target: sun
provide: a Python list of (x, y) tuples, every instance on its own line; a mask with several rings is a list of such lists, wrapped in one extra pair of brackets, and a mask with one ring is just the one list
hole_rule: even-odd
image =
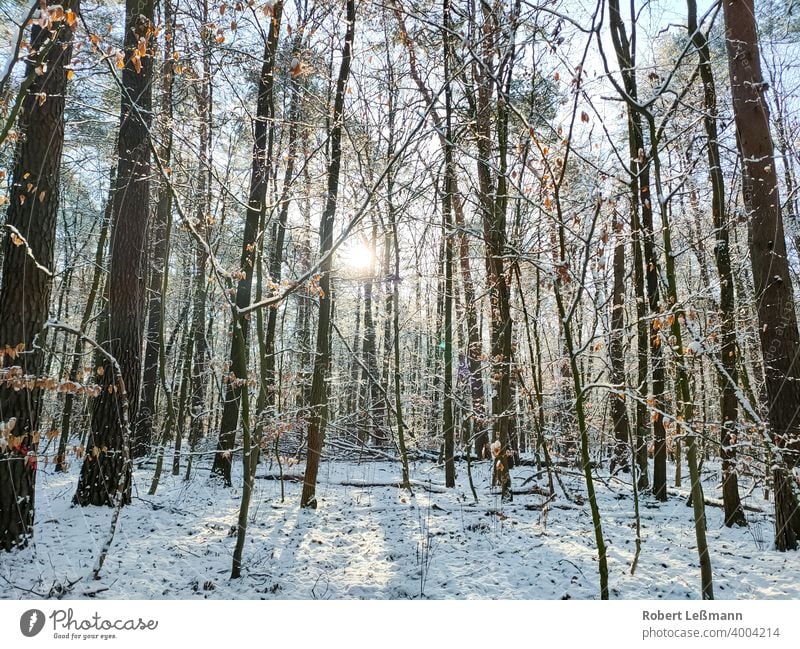
[(343, 251), (342, 260), (345, 266), (353, 270), (363, 271), (371, 268), (373, 261), (373, 254), (371, 249), (365, 242), (358, 242), (349, 246)]

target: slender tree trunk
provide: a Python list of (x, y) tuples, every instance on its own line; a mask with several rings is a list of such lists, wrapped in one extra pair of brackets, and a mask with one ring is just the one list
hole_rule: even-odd
[(780, 550), (797, 549), (797, 540), (800, 533), (800, 514), (792, 472), (800, 459), (800, 342), (782, 218), (767, 104), (764, 94), (767, 89), (762, 77), (753, 0), (730, 0), (723, 3), (729, 68), (738, 146), (743, 168), (743, 191), (749, 226), (749, 245), (769, 406), (769, 433), (780, 454), (774, 461), (776, 546)]
[[(479, 458), (489, 457), (489, 438), (485, 402), (482, 363), (483, 350), (478, 323), (476, 293), (472, 276), (470, 257), (469, 239), (467, 235), (463, 203), (457, 173), (452, 179), (452, 204), (455, 226), (458, 230), (459, 254), (459, 263), (464, 294), (464, 307), (468, 344), (468, 361), (470, 373), (471, 412), (473, 423), (474, 451)], [(443, 153), (445, 148), (444, 125), (429, 88), (425, 84), (419, 73), (416, 55), (413, 44), (409, 38), (402, 11), (397, 3), (393, 1), (393, 10), (408, 53), (410, 74), (428, 107)]]
[[(205, 246), (196, 241), (194, 253), (194, 277), (191, 330), (192, 344), (189, 445), (193, 450), (209, 429), (209, 413), (214, 411), (206, 400), (208, 378), (209, 342), (207, 315), (208, 281), (207, 275), (208, 253)], [(207, 38), (202, 41), (203, 76), (194, 91), (199, 125), (199, 156), (196, 185), (196, 219), (198, 232), (209, 242), (210, 238), (209, 213), (211, 205), (211, 125), (212, 111), (211, 56), (210, 45)], [(200, 0), (201, 23), (206, 24), (209, 12), (208, 0)], [(186, 474), (187, 480), (191, 470), (191, 459)]]
[(40, 389), (14, 389), (14, 376), (30, 375), (39, 377), (43, 370), (44, 356), (33, 344), (47, 321), (52, 284), (56, 227), (59, 208), (60, 172), (64, 135), (64, 112), (68, 65), (72, 55), (74, 12), (79, 10), (79, 2), (67, 0), (62, 6), (71, 13), (44, 26), (34, 22), (31, 28), (31, 49), (41, 51), (45, 73), (37, 74), (38, 61), (26, 64), (26, 79), (32, 79), (18, 124), (19, 136), (14, 158), (13, 175), (3, 241), (3, 273), (0, 288), (0, 432), (0, 549), (9, 550), (25, 546), (33, 533), (39, 419), (42, 393)]
[[(169, 241), (166, 236), (172, 208), (172, 190), (162, 178), (158, 191), (158, 200), (150, 236), (149, 280), (147, 297), (148, 313), (141, 401), (139, 408), (139, 417), (135, 424), (131, 453), (134, 458), (146, 455), (152, 443), (159, 375), (158, 368), (161, 325), (162, 303), (165, 296), (162, 291), (167, 285), (161, 281), (168, 269), (165, 264), (168, 253)], [(161, 167), (171, 167), (173, 125), (172, 120), (173, 57), (174, 45), (172, 0), (164, 0), (164, 22), (165, 26), (164, 55), (161, 78), (162, 85), (161, 106), (161, 145), (158, 152)]]
[[(477, 151), (477, 171), (480, 207), (486, 244), (486, 268), (491, 315), (490, 322), (492, 369), (492, 425), (494, 442), (498, 444), (493, 453), (495, 461), (495, 481), (501, 485), (503, 500), (511, 501), (512, 497), (509, 469), (513, 466), (513, 456), (510, 444), (515, 424), (511, 396), (512, 340), (512, 321), (510, 311), (510, 288), (507, 281), (505, 264), (506, 246), (506, 221), (508, 194), (507, 166), (509, 110), (505, 99), (496, 101), (496, 111), (492, 110), (493, 85), (498, 84), (498, 91), (508, 97), (516, 52), (514, 41), (519, 5), (515, 4), (511, 16), (503, 17), (487, 5), (482, 6), (483, 18), (481, 26), (482, 63), (473, 62), (472, 71), (476, 94), (472, 107)], [(493, 166), (492, 118), (494, 113), (497, 162)], [(496, 51), (501, 52), (499, 61), (495, 61)]]
[[(269, 270), (271, 283), (277, 286), (281, 284), (285, 236), (294, 178), (294, 171), (299, 141), (298, 132), (300, 115), (301, 87), (299, 79), (290, 80), (291, 92), (289, 111), (288, 151), (282, 191), (278, 204), (279, 214), (277, 221), (273, 225), (271, 241), (272, 246)], [(261, 361), (265, 364), (264, 376), (267, 383), (266, 390), (267, 407), (274, 410), (276, 402), (275, 351), (275, 339), (278, 308), (269, 308), (267, 315), (264, 355)], [(301, 41), (300, 37), (296, 37), (292, 51), (293, 58), (299, 56)]]
[(347, 413), (353, 415), (357, 424), (362, 401), (362, 394), (360, 377), (361, 375), (361, 367), (359, 363), (359, 355), (361, 351), (362, 341), (361, 331), (362, 295), (361, 285), (356, 288), (355, 319), (355, 324), (353, 338), (351, 365), (349, 370), (350, 376), (350, 387), (348, 391), (348, 397), (346, 408)]
[[(614, 240), (612, 308), (609, 353), (611, 369), (610, 374), (611, 382), (617, 390), (623, 391), (626, 386), (624, 352), (625, 270), (625, 244), (619, 215), (615, 210), (612, 225), (612, 236)], [(614, 455), (611, 464), (612, 473), (615, 470), (629, 471), (628, 452), (630, 429), (627, 408), (624, 393), (610, 395), (611, 414), (615, 438)]]
[[(631, 200), (636, 203), (632, 211), (644, 250), (644, 276), (648, 306), (652, 323), (656, 322), (661, 310), (658, 279), (660, 266), (654, 243), (653, 218), (650, 185), (650, 164), (645, 154), (642, 116), (629, 101), (637, 101), (638, 91), (635, 73), (635, 41), (629, 40), (620, 12), (619, 0), (609, 0), (609, 8), (611, 33), (618, 64), (622, 72), (624, 88), (627, 95), (629, 144), (631, 171)], [(666, 467), (667, 463), (666, 432), (661, 414), (664, 410), (665, 368), (659, 331), (650, 326), (648, 332), (650, 357), (652, 368), (652, 395), (649, 400), (653, 410), (651, 417), (654, 441), (653, 483), (652, 492), (658, 500), (667, 500), (667, 486)], [(647, 385), (640, 383), (640, 388), (644, 389)], [(639, 342), (644, 342), (640, 333)], [(640, 347), (640, 362), (642, 352)]]
[(705, 503), (700, 475), (698, 459), (696, 435), (693, 429), (693, 413), (694, 407), (685, 360), (682, 336), (682, 324), (688, 318), (678, 299), (674, 252), (671, 241), (671, 226), (668, 207), (664, 192), (656, 129), (653, 115), (647, 114), (657, 202), (660, 208), (667, 283), (667, 295), (669, 310), (666, 317), (653, 321), (659, 323), (658, 329), (669, 327), (669, 344), (674, 355), (677, 393), (676, 407), (678, 432), (686, 437), (687, 459), (690, 475), (690, 490), (693, 509), (698, 557), (700, 565), (702, 599), (714, 599), (712, 569), (706, 535)]
[[(305, 430), (304, 425), (309, 419), (306, 411), (309, 401), (312, 368), (311, 363), (311, 305), (312, 300), (307, 289), (297, 292), (298, 307), (297, 326), (298, 349), (298, 387), (296, 403), (297, 407), (297, 420), (301, 430), (298, 448), (301, 445)], [(303, 231), (301, 237), (299, 256), (301, 269), (307, 269), (311, 263), (311, 242), (312, 233), (310, 221), (311, 213), (311, 177), (308, 164), (303, 169), (304, 198), (303, 203)], [(304, 130), (302, 135), (303, 153), (303, 159), (309, 159), (308, 144), (308, 133)]]
[(373, 295), (376, 259), (376, 247), (377, 227), (373, 211), (372, 216), (372, 229), (370, 249), (370, 263), (363, 285), (364, 296), (363, 301), (363, 312), (364, 326), (362, 346), (363, 363), (361, 367), (361, 375), (360, 386), (361, 393), (358, 419), (359, 437), (361, 444), (366, 444), (371, 440), (378, 443), (380, 422), (377, 416), (377, 406), (385, 398), (382, 394), (378, 382), (377, 343), (376, 328), (374, 314), (374, 302)]
[(272, 145), (274, 126), (274, 103), (273, 96), (275, 59), (280, 31), (283, 2), (279, 0), (273, 5), (264, 52), (258, 91), (257, 111), (254, 126), (254, 138), (248, 206), (245, 222), (240, 265), (240, 277), (236, 290), (235, 307), (232, 311), (231, 368), (226, 380), (225, 399), (217, 449), (211, 474), (221, 476), (227, 486), (231, 486), (231, 457), (240, 410), (244, 404), (247, 390), (249, 319), (237, 311), (250, 305), (256, 251), (258, 247), (258, 228), (262, 213), (266, 208), (266, 199), (272, 161)]
[(445, 113), (445, 142), (444, 151), (445, 161), (444, 184), (442, 200), (443, 234), (445, 250), (444, 287), (444, 340), (443, 423), (445, 482), (446, 487), (451, 488), (455, 487), (454, 439), (453, 386), (453, 326), (452, 322), (453, 282), (452, 200), (455, 171), (453, 155), (452, 108), (452, 90), (450, 78), (450, 51), (451, 9), (450, 0), (443, 0), (443, 23), (442, 34), (443, 42)]
[[(602, 527), (602, 520), (595, 492), (589, 449), (589, 437), (582, 377), (578, 363), (578, 346), (573, 334), (572, 314), (575, 308), (566, 309), (563, 287), (570, 275), (556, 272), (553, 287), (559, 319), (563, 330), (565, 349), (568, 360), (574, 393), (574, 408), (578, 426), (580, 446), (580, 464), (585, 478), (597, 549), (601, 599), (605, 600), (609, 598), (607, 553)], [(554, 183), (556, 208), (558, 217), (557, 235), (559, 259), (564, 260), (567, 256), (565, 218), (561, 206), (560, 193), (562, 179)], [(584, 264), (583, 276), (578, 276), (578, 286), (573, 304), (577, 304), (584, 286), (586, 264)], [(595, 210), (589, 235), (590, 241), (602, 205), (598, 200)]]
[(745, 525), (746, 521), (740, 501), (736, 468), (736, 450), (733, 442), (738, 420), (738, 406), (736, 392), (738, 388), (738, 351), (736, 337), (734, 281), (731, 265), (728, 225), (725, 210), (725, 190), (717, 132), (717, 99), (708, 43), (704, 34), (698, 29), (696, 0), (687, 0), (688, 16), (688, 30), (699, 56), (700, 64), (700, 74), (704, 91), (704, 109), (703, 119), (707, 140), (707, 153), (712, 192), (712, 215), (715, 233), (715, 258), (720, 281), (720, 363), (726, 374), (720, 376), (720, 408), (722, 424), (720, 453), (722, 462), (722, 486), (726, 526)]
[(344, 115), (344, 102), (351, 65), (355, 23), (355, 0), (346, 0), (346, 31), (341, 63), (337, 80), (330, 135), (330, 156), (328, 165), (326, 202), (320, 225), (320, 253), (324, 258), (320, 268), (321, 275), (319, 282), (320, 293), (316, 353), (309, 407), (310, 415), (307, 458), (301, 502), (302, 508), (316, 508), (316, 482), (324, 440), (328, 402), (327, 383), (330, 361), (330, 332), (332, 301), (330, 280), (331, 260), (329, 253), (333, 243), (333, 228), (337, 205), (341, 159), (341, 144)]
[[(191, 328), (189, 326), (185, 331), (184, 335), (183, 350), (179, 355), (182, 359), (180, 374), (180, 382), (177, 413), (176, 436), (176, 443), (172, 466), (172, 475), (176, 476), (180, 475), (181, 447), (181, 442), (186, 431), (186, 408), (189, 398), (189, 391), (191, 382), (193, 339)], [(189, 449), (185, 479), (191, 477), (191, 467), (196, 446), (196, 442), (189, 433), (188, 440)]]

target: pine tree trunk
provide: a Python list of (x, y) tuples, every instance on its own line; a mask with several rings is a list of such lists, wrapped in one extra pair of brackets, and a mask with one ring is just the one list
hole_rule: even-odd
[[(48, 314), (53, 275), (55, 236), (60, 194), (60, 169), (64, 136), (64, 113), (68, 66), (72, 55), (73, 30), (69, 20), (65, 18), (44, 28), (37, 24), (32, 24), (30, 40), (32, 50), (38, 50), (47, 69), (42, 75), (35, 72), (40, 62), (34, 61), (27, 63), (25, 74), (32, 82), (24, 99), (18, 124), (19, 136), (14, 158), (13, 175), (3, 241), (3, 273), (0, 288), (0, 420), (4, 428), (0, 434), (0, 549), (9, 550), (26, 546), (33, 530), (41, 390), (12, 388), (13, 374), (40, 376), (44, 361), (42, 350), (34, 348), (34, 341), (42, 332)], [(79, 11), (79, 2), (67, 0), (62, 6), (71, 11)]]
[(779, 550), (797, 549), (797, 540), (800, 535), (800, 516), (796, 494), (790, 487), (793, 470), (800, 458), (800, 342), (785, 237), (765, 92), (767, 88), (762, 78), (753, 0), (730, 0), (723, 3), (729, 68), (738, 146), (742, 162), (744, 203), (749, 224), (749, 245), (769, 406), (770, 436), (782, 453), (782, 462), (776, 462), (775, 474), (776, 546)]
[[(120, 365), (129, 403), (129, 421), (136, 422), (140, 382), (142, 337), (144, 325), (144, 286), (146, 271), (144, 255), (149, 212), (151, 99), (152, 71), (153, 0), (127, 0), (125, 30), (125, 66), (122, 73), (123, 92), (118, 145), (119, 156), (114, 195), (110, 244), (110, 270), (108, 280), (108, 350)], [(124, 432), (119, 410), (118, 378), (111, 363), (104, 357), (98, 382), (104, 388), (93, 404), (92, 431), (75, 498), (79, 505), (113, 505), (119, 496), (126, 502), (130, 501), (130, 463), (126, 459), (128, 449), (124, 449)], [(123, 494), (116, 494), (119, 483), (127, 485)]]

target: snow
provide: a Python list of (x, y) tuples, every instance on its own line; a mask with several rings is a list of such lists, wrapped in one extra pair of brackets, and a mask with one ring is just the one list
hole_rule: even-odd
[[(38, 474), (35, 540), (17, 556), (0, 554), (0, 599), (29, 598), (33, 593), (71, 598), (126, 599), (407, 599), (598, 599), (600, 594), (594, 534), (583, 480), (577, 470), (562, 470), (562, 478), (578, 502), (571, 501), (559, 491), (543, 514), (544, 495), (515, 495), (514, 503), (501, 503), (499, 494), (491, 494), (491, 462), (474, 462), (473, 475), (481, 502), (473, 503), (464, 463), (458, 465), (458, 487), (445, 491), (443, 468), (430, 462), (413, 462), (414, 495), (397, 487), (401, 476), (399, 464), (381, 461), (329, 461), (320, 468), (317, 511), (299, 509), (301, 481), (284, 481), (286, 501), (280, 501), (280, 483), (273, 479), (257, 478), (245, 548), (242, 579), (229, 580), (241, 488), (226, 488), (210, 480), (207, 467), (189, 481), (165, 474), (155, 497), (146, 495), (153, 470), (140, 468), (134, 475), (133, 503), (123, 509), (117, 533), (98, 581), (88, 577), (109, 530), (112, 509), (71, 506), (79, 468), (77, 461), (69, 474), (56, 474), (47, 466)], [(634, 576), (629, 574), (634, 552), (635, 522), (629, 476), (611, 477), (600, 471), (596, 485), (608, 552), (611, 599), (699, 599), (700, 579), (691, 508), (686, 506), (685, 495), (673, 491), (665, 504), (641, 494), (642, 553)], [(800, 573), (796, 554), (772, 551), (771, 503), (763, 501), (760, 487), (744, 498), (745, 505), (761, 509), (763, 513), (747, 511), (750, 528), (724, 528), (720, 507), (707, 507), (709, 541), (717, 599), (800, 599)], [(545, 488), (546, 473), (522, 485), (537, 470), (523, 465), (511, 471), (515, 489)], [(719, 498), (718, 475), (710, 461), (704, 471), (706, 498)], [(274, 475), (278, 468), (262, 463), (258, 476)], [(286, 475), (302, 476), (302, 463)]]

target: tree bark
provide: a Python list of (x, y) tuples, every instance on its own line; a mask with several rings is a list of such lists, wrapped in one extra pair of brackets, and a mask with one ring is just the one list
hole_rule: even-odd
[(456, 174), (453, 156), (452, 105), (452, 89), (450, 77), (450, 53), (451, 7), (450, 0), (443, 0), (443, 21), (442, 34), (443, 42), (445, 113), (445, 138), (444, 153), (445, 161), (444, 184), (442, 195), (443, 236), (445, 249), (444, 288), (444, 341), (443, 424), (445, 479), (446, 488), (455, 488), (454, 436), (453, 387), (453, 327), (452, 323), (453, 301), (453, 249), (452, 232), (453, 180)]
[[(61, 162), (64, 136), (64, 113), (68, 66), (72, 54), (74, 15), (71, 21), (66, 16), (43, 27), (35, 22), (31, 29), (31, 51), (38, 51), (43, 60), (28, 59), (25, 78), (32, 81), (21, 107), (18, 144), (16, 148), (3, 245), (3, 272), (0, 294), (0, 423), (4, 429), (0, 432), (0, 547), (6, 551), (26, 546), (33, 533), (41, 389), (13, 389), (13, 373), (37, 377), (43, 372), (44, 354), (33, 346), (47, 319), (52, 285), (56, 226), (59, 207)], [(67, 0), (62, 6), (71, 12), (79, 11), (79, 2)]]
[[(129, 421), (136, 422), (140, 383), (142, 340), (144, 321), (145, 246), (150, 205), (150, 128), (152, 120), (152, 71), (154, 31), (153, 16), (154, 0), (127, 0), (125, 26), (125, 66), (122, 72), (122, 100), (117, 152), (119, 156), (113, 202), (110, 247), (110, 268), (107, 286), (109, 339), (108, 350), (120, 365), (129, 403)], [(119, 412), (118, 378), (113, 365), (104, 356), (98, 381), (103, 389), (94, 402), (90, 440), (74, 500), (81, 505), (115, 505), (119, 483), (126, 485), (121, 496), (126, 504), (130, 499), (130, 464), (124, 444), (123, 424)]]
[[(614, 240), (612, 308), (609, 353), (611, 370), (610, 375), (611, 381), (615, 388), (621, 391), (625, 389), (624, 332), (625, 290), (624, 278), (625, 272), (625, 246), (620, 217), (615, 211), (612, 224), (612, 236)], [(610, 397), (611, 413), (615, 439), (611, 470), (629, 471), (628, 452), (630, 436), (630, 428), (624, 392), (617, 394), (612, 393)]]
[(327, 173), (327, 190), (325, 206), (320, 223), (320, 253), (324, 258), (320, 268), (319, 288), (320, 292), (316, 352), (309, 407), (310, 415), (306, 468), (300, 506), (304, 508), (317, 508), (316, 484), (326, 425), (328, 397), (327, 387), (330, 359), (330, 329), (332, 302), (330, 278), (331, 260), (330, 252), (333, 242), (333, 228), (337, 207), (341, 161), (341, 144), (344, 116), (344, 102), (351, 65), (356, 13), (354, 0), (346, 0), (346, 31), (341, 63), (337, 79), (330, 135), (330, 155)]
[(744, 202), (749, 226), (749, 245), (769, 406), (768, 416), (772, 440), (781, 452), (781, 462), (775, 462), (776, 547), (780, 550), (796, 549), (800, 526), (800, 513), (795, 493), (791, 487), (792, 471), (800, 459), (800, 344), (794, 299), (788, 261), (767, 104), (765, 94), (767, 88), (762, 77), (753, 0), (728, 0), (723, 3), (726, 32), (726, 42), (738, 147), (742, 162)]

